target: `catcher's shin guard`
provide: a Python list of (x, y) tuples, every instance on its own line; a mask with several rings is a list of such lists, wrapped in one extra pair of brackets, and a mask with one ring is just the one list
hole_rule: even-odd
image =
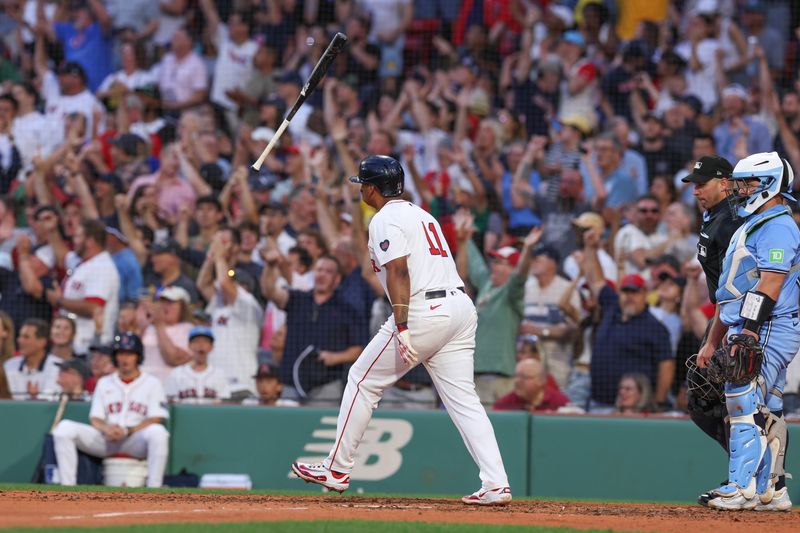
[(755, 380), (745, 385), (734, 385), (730, 383), (726, 385), (726, 404), (730, 416), (731, 430), (730, 442), (729, 481), (737, 486), (745, 498), (750, 499), (756, 495), (756, 480), (755, 475), (767, 448), (767, 441), (764, 429), (764, 418), (759, 408), (763, 401)]

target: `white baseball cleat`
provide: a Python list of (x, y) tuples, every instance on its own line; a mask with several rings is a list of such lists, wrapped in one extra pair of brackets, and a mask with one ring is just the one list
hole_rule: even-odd
[(792, 507), (792, 503), (787, 490), (784, 486), (782, 489), (775, 491), (774, 495), (771, 501), (767, 503), (763, 503), (759, 499), (758, 503), (754, 509), (756, 511), (790, 511)]
[(716, 489), (717, 497), (713, 498), (708, 501), (708, 507), (713, 509), (726, 511), (753, 510), (760, 502), (757, 494), (751, 498), (747, 498), (737, 486), (733, 484), (729, 484)]
[(350, 480), (349, 474), (332, 471), (320, 463), (310, 463), (294, 462), (291, 466), (294, 473), (301, 479), (307, 482), (319, 484), (335, 492), (341, 493), (348, 489)]
[(509, 487), (500, 487), (498, 488), (486, 490), (482, 489), (470, 495), (462, 497), (462, 502), (469, 505), (491, 505), (500, 506), (509, 504), (513, 498)]

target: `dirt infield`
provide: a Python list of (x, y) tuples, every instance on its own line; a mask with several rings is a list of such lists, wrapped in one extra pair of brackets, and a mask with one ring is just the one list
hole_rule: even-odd
[(367, 520), (560, 526), (607, 529), (618, 531), (701, 532), (751, 533), (760, 530), (772, 533), (798, 531), (800, 513), (722, 513), (692, 506), (641, 504), (626, 504), (524, 501), (516, 501), (506, 508), (478, 508), (465, 506), (457, 500), (435, 499), (349, 497), (335, 495), (299, 496), (86, 492), (30, 491), (0, 491), (0, 527), (34, 526), (47, 527), (116, 525), (173, 522), (212, 522), (302, 520)]

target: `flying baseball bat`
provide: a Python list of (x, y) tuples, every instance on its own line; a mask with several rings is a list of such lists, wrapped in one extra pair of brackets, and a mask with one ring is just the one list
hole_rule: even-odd
[(328, 68), (333, 61), (343, 48), (347, 41), (347, 36), (341, 32), (337, 32), (320, 58), (302, 89), (293, 106), (287, 114), (279, 127), (258, 159), (251, 167), (259, 171), (264, 161), (288, 126), (294, 116), (325, 75)]

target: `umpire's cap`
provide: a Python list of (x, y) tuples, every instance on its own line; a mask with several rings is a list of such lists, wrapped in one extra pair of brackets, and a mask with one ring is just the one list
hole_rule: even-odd
[(391, 157), (382, 155), (372, 155), (365, 158), (360, 162), (358, 176), (350, 176), (350, 181), (354, 183), (367, 184), (375, 186), (384, 197), (396, 197), (401, 195), (404, 190), (404, 172), (399, 162), (395, 159)]
[(143, 344), (139, 336), (132, 332), (124, 332), (115, 336), (112, 346), (112, 361), (116, 367), (117, 362), (116, 357), (118, 352), (122, 351), (135, 353), (137, 356), (137, 364), (141, 365), (144, 359), (144, 351)]
[(733, 170), (732, 165), (723, 157), (716, 155), (706, 156), (699, 159), (695, 164), (692, 173), (682, 178), (682, 182), (687, 183), (705, 183), (716, 178), (729, 178)]

